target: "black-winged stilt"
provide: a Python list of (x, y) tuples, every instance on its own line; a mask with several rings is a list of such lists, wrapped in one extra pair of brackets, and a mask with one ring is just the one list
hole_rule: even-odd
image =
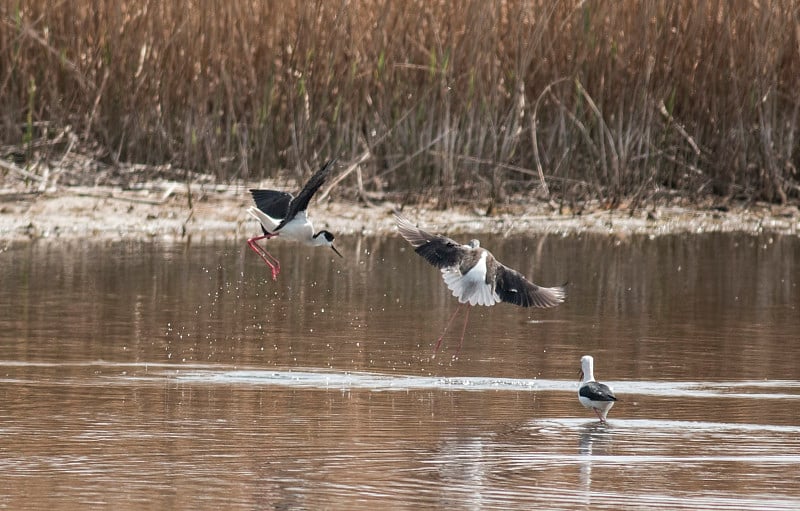
[(605, 423), (607, 414), (617, 399), (609, 386), (595, 381), (593, 373), (593, 357), (589, 355), (584, 355), (581, 359), (581, 364), (580, 377), (582, 381), (579, 391), (579, 400), (583, 406), (593, 410), (599, 419), (601, 423)]
[[(465, 245), (444, 236), (431, 234), (417, 227), (401, 216), (395, 215), (399, 233), (414, 247), (416, 252), (434, 266), (440, 269), (445, 283), (459, 301), (459, 306), (448, 321), (444, 331), (437, 341), (433, 352), (437, 351), (450, 325), (463, 304), (491, 306), (502, 301), (525, 307), (549, 308), (562, 303), (566, 297), (563, 286), (547, 288), (529, 282), (521, 273), (502, 264), (487, 250), (480, 247), (479, 241), (474, 239)], [(469, 307), (464, 322), (459, 348), (460, 352), (468, 320)]]
[(250, 190), (257, 207), (250, 207), (247, 212), (261, 223), (263, 235), (248, 239), (247, 243), (267, 264), (271, 270), (274, 281), (281, 269), (278, 260), (259, 245), (257, 241), (278, 236), (285, 239), (296, 241), (312, 246), (329, 246), (338, 256), (343, 257), (333, 245), (334, 235), (325, 229), (315, 233), (306, 211), (309, 203), (314, 194), (324, 183), (333, 167), (335, 159), (325, 163), (309, 180), (296, 197), (287, 192), (274, 190), (254, 189)]

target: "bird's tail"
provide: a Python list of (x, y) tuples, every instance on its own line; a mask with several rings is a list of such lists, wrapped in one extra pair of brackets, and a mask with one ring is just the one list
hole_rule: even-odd
[(258, 220), (261, 224), (264, 231), (269, 233), (274, 232), (279, 222), (274, 219), (259, 209), (251, 206), (247, 211), (252, 217)]

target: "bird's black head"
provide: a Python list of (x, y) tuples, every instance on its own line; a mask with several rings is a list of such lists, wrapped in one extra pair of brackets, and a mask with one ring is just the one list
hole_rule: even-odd
[(321, 230), (312, 236), (318, 245), (325, 245), (330, 246), (335, 253), (341, 257), (343, 257), (333, 244), (335, 238), (333, 234), (326, 230)]
[(326, 230), (322, 230), (315, 234), (314, 233), (314, 238), (316, 238), (320, 236), (323, 236), (325, 240), (329, 243), (331, 243), (334, 241), (335, 237), (332, 233)]

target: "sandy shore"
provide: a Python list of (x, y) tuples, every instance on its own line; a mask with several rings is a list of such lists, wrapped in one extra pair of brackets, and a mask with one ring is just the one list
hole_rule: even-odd
[[(245, 212), (251, 201), (246, 187), (205, 185), (192, 187), (190, 208), (189, 191), (185, 184), (165, 181), (151, 183), (136, 190), (108, 187), (64, 187), (42, 193), (14, 190), (0, 190), (0, 239), (8, 243), (44, 238), (72, 239), (81, 238), (104, 240), (116, 239), (203, 240), (247, 237), (259, 232), (257, 224)], [(456, 209), (445, 212), (423, 207), (406, 207), (402, 213), (429, 230), (455, 235), (462, 233), (498, 232), (508, 235), (522, 233), (546, 233), (577, 234), (586, 232), (620, 236), (636, 234), (659, 235), (681, 233), (726, 232), (738, 231), (756, 234), (765, 232), (795, 235), (800, 231), (800, 212), (797, 207), (762, 204), (729, 207), (726, 211), (715, 208), (693, 208), (665, 205), (636, 210), (622, 208), (610, 210), (589, 204), (577, 215), (554, 204), (538, 201), (527, 203), (521, 201), (488, 218), (479, 210)], [(381, 235), (394, 232), (392, 213), (400, 207), (398, 203), (380, 202), (368, 207), (356, 202), (326, 200), (312, 202), (315, 227), (328, 229), (338, 235)]]

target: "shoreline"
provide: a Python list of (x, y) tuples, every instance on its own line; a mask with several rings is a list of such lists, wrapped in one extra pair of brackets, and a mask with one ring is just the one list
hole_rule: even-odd
[[(106, 186), (89, 187), (71, 186), (41, 193), (10, 189), (0, 190), (0, 239), (8, 243), (47, 239), (59, 239), (195, 241), (246, 238), (259, 232), (257, 224), (245, 211), (251, 204), (247, 186), (192, 185), (191, 197), (186, 183), (165, 181), (151, 183), (136, 189)], [(561, 210), (557, 204), (518, 198), (496, 215), (486, 216), (476, 208), (458, 207), (444, 211), (422, 206), (406, 206), (401, 213), (428, 230), (455, 236), (468, 233), (535, 234), (574, 235), (588, 233), (612, 236), (690, 234), (717, 232), (770, 233), (792, 235), (800, 234), (800, 210), (794, 205), (755, 204), (718, 209), (698, 206), (652, 205), (636, 209), (604, 209), (598, 204), (584, 204), (580, 215)], [(356, 235), (379, 236), (394, 233), (393, 213), (400, 205), (389, 201), (375, 201), (371, 207), (352, 200), (312, 201), (311, 217), (317, 229), (328, 229), (338, 236)], [(270, 183), (266, 186), (283, 189), (285, 184)]]

